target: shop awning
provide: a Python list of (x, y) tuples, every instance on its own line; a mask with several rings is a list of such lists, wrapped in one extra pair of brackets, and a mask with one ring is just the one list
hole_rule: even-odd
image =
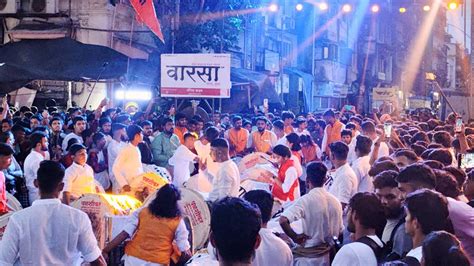
[(7, 93), (16, 89), (34, 80), (51, 80), (74, 81), (95, 80), (101, 73), (101, 79), (116, 79), (126, 74), (128, 57), (108, 47), (88, 44), (84, 44), (69, 38), (62, 38), (51, 40), (26, 40), (10, 43), (0, 46), (0, 93)]

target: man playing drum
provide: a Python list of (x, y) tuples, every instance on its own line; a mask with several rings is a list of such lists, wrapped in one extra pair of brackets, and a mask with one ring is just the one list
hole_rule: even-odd
[(211, 144), (211, 156), (213, 161), (218, 163), (218, 170), (216, 175), (213, 179), (212, 185), (213, 185), (212, 191), (209, 194), (208, 200), (212, 202), (223, 198), (227, 196), (237, 197), (239, 193), (240, 183), (240, 174), (237, 166), (234, 161), (230, 159), (229, 152), (229, 147), (228, 142), (224, 139), (220, 138), (215, 140)]
[[(323, 186), (326, 180), (327, 167), (320, 162), (313, 162), (307, 166), (307, 175), (308, 193), (297, 200), (294, 204), (284, 211), (279, 220), (279, 222), (284, 232), (296, 243), (300, 245), (292, 251), (295, 257), (295, 265), (329, 265), (329, 253), (331, 246), (332, 238), (339, 235), (343, 229), (342, 212), (342, 207), (338, 200), (334, 196), (327, 192)], [(291, 228), (290, 223), (302, 219), (303, 233), (298, 234)]]
[(89, 193), (96, 193), (94, 174), (93, 168), (86, 164), (87, 160), (87, 153), (86, 148), (83, 144), (75, 143), (70, 148), (70, 152), (73, 156), (73, 164), (66, 169), (65, 173), (64, 182), (63, 199), (63, 203), (69, 205), (70, 201), (78, 198), (84, 194)]
[(127, 134), (130, 142), (121, 150), (116, 159), (113, 166), (113, 173), (121, 192), (132, 192), (132, 190), (139, 188), (139, 180), (137, 180), (142, 173), (143, 175), (143, 167), (141, 161), (141, 155), (138, 146), (143, 140), (143, 131), (141, 127), (136, 125), (130, 125), (127, 129)]

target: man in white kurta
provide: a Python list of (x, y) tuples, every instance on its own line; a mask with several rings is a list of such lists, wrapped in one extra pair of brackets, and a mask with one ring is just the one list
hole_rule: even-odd
[(119, 185), (118, 185), (114, 176), (113, 169), (114, 163), (120, 151), (128, 144), (122, 140), (126, 138), (126, 129), (125, 131), (126, 126), (124, 124), (116, 123), (112, 125), (113, 138), (107, 146), (108, 165), (108, 169), (109, 177), (112, 182), (112, 190), (116, 193), (118, 193), (120, 189)]
[(182, 187), (185, 182), (187, 182), (190, 177), (190, 165), (198, 156), (190, 150), (193, 149), (196, 138), (193, 134), (189, 133), (184, 133), (184, 144), (180, 145), (177, 149), (173, 155), (169, 160), (169, 165), (173, 166), (173, 184), (178, 187)]
[[(101, 251), (97, 244), (89, 218), (84, 212), (62, 204), (58, 197), (62, 189), (62, 183), (64, 175), (64, 169), (58, 162), (46, 161), (39, 168), (36, 184), (38, 184), (41, 198), (33, 202), (32, 206), (14, 213), (10, 218), (0, 245), (0, 265), (37, 265), (41, 266), (52, 265), (77, 265), (77, 260), (81, 255), (86, 262), (94, 262), (94, 265), (106, 265), (101, 255)], [(49, 185), (52, 187), (44, 187)]]
[(31, 135), (30, 139), (32, 147), (33, 147), (30, 153), (26, 158), (24, 164), (24, 171), (26, 183), (28, 189), (29, 201), (31, 205), (34, 201), (39, 198), (39, 194), (38, 189), (34, 184), (34, 180), (36, 179), (38, 170), (41, 162), (45, 160), (50, 160), (48, 151), (47, 153), (48, 145), (47, 139), (45, 134), (38, 132), (36, 132)]
[(73, 164), (66, 169), (65, 174), (64, 180), (63, 199), (63, 203), (70, 205), (69, 204), (71, 200), (75, 200), (84, 194), (96, 192), (95, 186), (94, 172), (92, 168), (87, 163), (87, 154), (86, 147), (81, 144), (73, 144), (70, 149), (70, 151), (73, 155)]
[(113, 164), (113, 172), (116, 182), (118, 185), (117, 189), (121, 192), (131, 192), (132, 190), (141, 189), (141, 181), (140, 176), (144, 173), (143, 168), (141, 161), (141, 154), (139, 149), (138, 144), (143, 141), (143, 136), (141, 127), (134, 125), (130, 125), (127, 129), (127, 134), (130, 140), (130, 142), (121, 150)]
[(371, 150), (372, 140), (365, 136), (359, 135), (361, 136), (356, 137), (356, 142), (355, 151), (358, 158), (352, 162), (352, 168), (358, 180), (358, 188), (357, 192), (374, 192), (374, 189), (372, 177), (370, 177), (368, 173), (371, 167), (370, 162), (370, 158), (369, 154)]
[[(323, 186), (326, 180), (326, 176), (327, 168), (321, 162), (313, 162), (307, 166), (307, 181), (310, 191), (299, 199), (282, 213), (279, 222), (285, 233), (297, 243), (301, 246), (294, 251), (295, 257), (295, 265), (329, 265), (329, 253), (323, 255), (317, 258), (307, 258), (298, 254), (300, 249), (309, 251), (316, 247), (327, 244), (331, 244), (332, 237), (338, 236), (343, 229), (342, 208), (337, 198), (327, 192)], [(291, 229), (290, 224), (298, 220), (302, 220), (302, 227), (303, 231), (301, 234), (297, 234)]]
[(228, 142), (224, 139), (215, 139), (211, 144), (211, 156), (214, 161), (219, 163), (219, 169), (217, 173), (212, 182), (213, 187), (211, 192), (209, 194), (208, 200), (213, 202), (221, 199), (227, 196), (233, 197), (237, 197), (239, 193), (240, 185), (240, 175), (239, 170), (235, 162), (230, 159)]

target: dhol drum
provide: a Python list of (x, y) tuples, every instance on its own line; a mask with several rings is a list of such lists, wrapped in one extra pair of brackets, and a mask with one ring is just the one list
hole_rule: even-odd
[(11, 194), (7, 192), (7, 206), (10, 210), (14, 212), (23, 209), (19, 201)]
[(208, 178), (207, 177), (203, 172), (199, 172), (198, 174), (191, 176), (184, 186), (189, 189), (190, 189), (201, 192), (208, 193), (212, 190), (212, 185)]
[(254, 153), (252, 153), (242, 158), (242, 159), (238, 164), (239, 172), (242, 173), (258, 164), (265, 164), (272, 160), (271, 159), (269, 155), (264, 153), (258, 152)]
[[(188, 217), (190, 221), (192, 226), (192, 231), (189, 233), (192, 234), (192, 243), (193, 251), (196, 251), (205, 247), (206, 243), (208, 242), (210, 230), (210, 225), (211, 215), (210, 208), (202, 195), (198, 192), (190, 189), (184, 188), (180, 188), (181, 195), (181, 199), (179, 203), (184, 215)], [(144, 206), (147, 206), (152, 200), (156, 198), (156, 191), (144, 201)]]
[[(124, 195), (96, 194), (86, 194), (71, 204), (72, 207), (79, 209), (85, 212), (90, 218), (93, 230), (99, 244), (99, 247), (103, 248), (106, 242), (113, 240), (112, 230), (114, 222), (113, 217), (117, 216), (121, 217), (131, 215), (129, 214), (142, 206), (142, 203), (136, 199), (132, 197)], [(107, 221), (106, 217), (112, 217), (111, 223)]]
[(265, 190), (271, 193), (270, 186), (268, 183), (261, 182), (254, 180), (250, 179), (246, 179), (242, 181), (241, 182), (240, 184), (239, 197), (243, 197), (244, 194), (250, 191), (255, 190)]
[(278, 169), (276, 168), (271, 164), (267, 163), (261, 164), (260, 163), (255, 165), (251, 168), (247, 169), (243, 172), (239, 172), (241, 173), (241, 180), (250, 179), (261, 182), (269, 183), (273, 176), (277, 176), (278, 174)]
[(155, 172), (146, 172), (133, 180), (135, 181), (130, 184), (132, 190), (129, 195), (134, 197), (143, 202), (149, 195), (163, 186), (169, 182), (166, 178)]
[(14, 213), (14, 212), (18, 211), (22, 209), (22, 207), (18, 200), (11, 194), (7, 192), (6, 194), (7, 198), (7, 207), (9, 210), (9, 212), (0, 216), (0, 241), (1, 241), (7, 225), (10, 218)]
[(145, 173), (147, 173), (152, 172), (157, 174), (166, 179), (170, 182), (172, 181), (171, 175), (167, 169), (162, 167), (157, 166), (153, 164), (143, 164), (143, 169)]

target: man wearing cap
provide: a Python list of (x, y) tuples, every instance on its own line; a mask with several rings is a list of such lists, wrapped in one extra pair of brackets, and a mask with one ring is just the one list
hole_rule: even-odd
[(75, 200), (84, 194), (88, 193), (92, 193), (96, 192), (95, 185), (94, 177), (94, 173), (93, 168), (86, 164), (87, 160), (87, 153), (86, 148), (84, 145), (76, 143), (70, 147), (70, 152), (72, 155), (73, 160), (73, 164), (66, 169), (65, 174), (64, 180), (63, 199), (63, 203), (69, 205), (71, 200)]

